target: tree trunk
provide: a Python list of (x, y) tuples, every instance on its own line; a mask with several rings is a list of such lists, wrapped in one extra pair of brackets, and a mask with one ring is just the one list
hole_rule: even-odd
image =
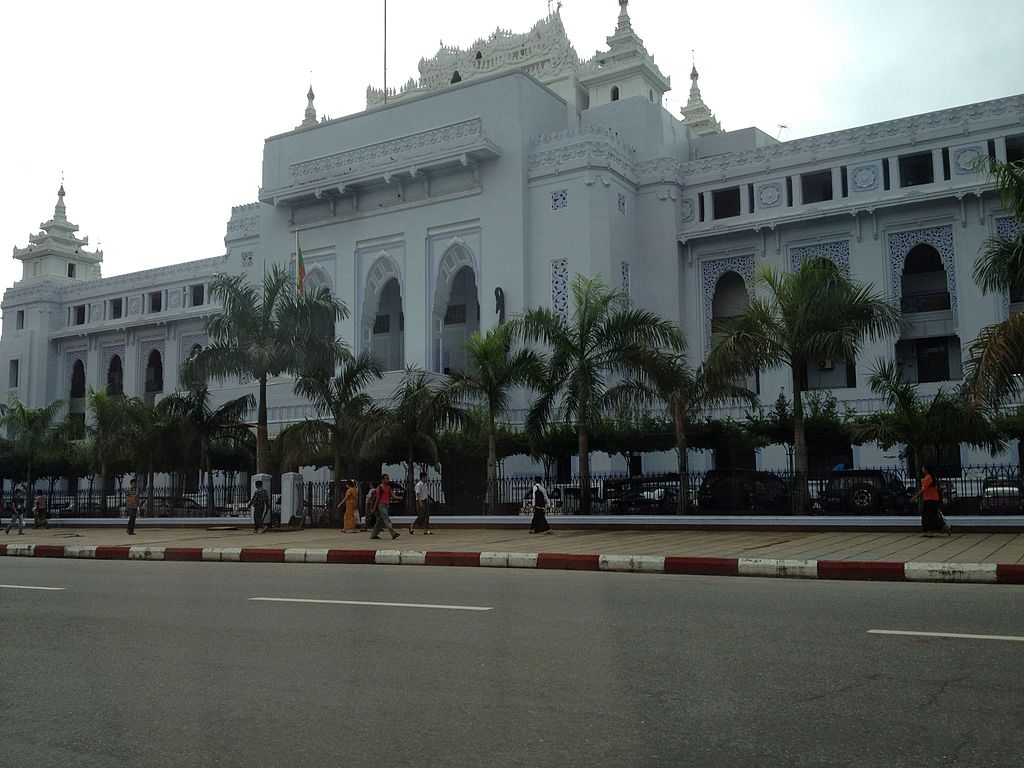
[(589, 430), (585, 419), (581, 419), (579, 426), (579, 470), (580, 492), (580, 503), (579, 514), (586, 515), (590, 514), (590, 484), (589, 449)]
[(153, 486), (154, 482), (154, 472), (151, 465), (146, 472), (146, 489), (147, 493), (146, 510), (146, 515), (149, 517), (153, 517), (154, 509), (154, 490)]
[(496, 437), (492, 429), (488, 437), (487, 481), (487, 514), (492, 515), (496, 515), (499, 513), (498, 504), (497, 481), (496, 472)]
[(807, 512), (808, 502), (807, 474), (808, 462), (802, 402), (800, 387), (801, 381), (800, 371), (801, 363), (795, 362), (791, 366), (793, 394), (793, 409), (794, 431), (793, 452), (794, 474), (794, 500), (795, 510), (802, 515)]
[(266, 375), (262, 375), (259, 379), (258, 412), (257, 427), (257, 474), (267, 474), (269, 466), (268, 447), (268, 423), (266, 397), (267, 386)]
[(679, 453), (678, 465), (678, 469), (680, 477), (679, 500), (679, 514), (684, 515), (688, 514), (689, 508), (689, 481), (687, 447), (687, 439), (684, 426), (680, 425), (677, 429), (677, 441)]
[(404, 494), (404, 502), (407, 514), (415, 516), (415, 495), (413, 491), (414, 485), (414, 448), (411, 442), (408, 448), (406, 480)]
[(210, 516), (214, 516), (215, 512), (214, 483), (212, 463), (207, 455), (205, 464), (207, 487), (207, 508)]
[(341, 451), (335, 451), (334, 459), (333, 491), (329, 496), (329, 507), (326, 511), (327, 522), (328, 524), (335, 519), (335, 515), (338, 510), (338, 506), (341, 501), (343, 496), (341, 488), (342, 482), (342, 473), (343, 469)]

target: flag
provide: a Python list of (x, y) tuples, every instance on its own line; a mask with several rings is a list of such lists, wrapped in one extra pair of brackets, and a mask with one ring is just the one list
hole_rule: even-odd
[(301, 297), (304, 296), (304, 282), (306, 273), (300, 245), (298, 232), (296, 232), (296, 279), (297, 295)]

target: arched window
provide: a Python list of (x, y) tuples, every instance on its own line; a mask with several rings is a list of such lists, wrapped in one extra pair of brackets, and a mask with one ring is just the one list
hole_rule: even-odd
[(86, 393), (85, 370), (82, 360), (76, 360), (73, 367), (72, 372), (70, 392), (70, 398), (73, 400), (85, 397)]
[(401, 370), (404, 365), (404, 317), (400, 284), (397, 278), (391, 278), (384, 286), (380, 295), (376, 314), (374, 318), (371, 340), (371, 351), (386, 371)]
[(119, 355), (114, 355), (111, 360), (108, 368), (107, 381), (106, 387), (108, 395), (115, 396), (123, 395), (123, 367), (121, 359)]
[(455, 70), (451, 78), (450, 83), (453, 84), (461, 82), (462, 78), (458, 70)]
[(475, 274), (470, 266), (462, 266), (452, 279), (448, 301), (443, 321), (442, 340), (442, 371), (446, 373), (464, 370), (466, 366), (466, 351), (464, 345), (471, 335), (479, 329), (480, 308)]
[(613, 86), (611, 90), (611, 101), (616, 101), (620, 99), (620, 94), (618, 86)]
[(904, 264), (902, 283), (901, 308), (904, 313), (912, 313), (945, 310), (950, 309), (950, 297), (944, 265), (939, 254), (932, 246), (923, 243), (916, 246), (907, 254)]
[(145, 375), (145, 384), (144, 391), (148, 394), (162, 392), (164, 383), (163, 378), (163, 367), (162, 356), (159, 351), (154, 349), (149, 353)]

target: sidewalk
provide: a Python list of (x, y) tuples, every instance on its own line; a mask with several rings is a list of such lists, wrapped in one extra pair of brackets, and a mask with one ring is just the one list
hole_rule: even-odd
[(335, 529), (280, 530), (254, 535), (242, 520), (205, 528), (138, 527), (136, 536), (128, 536), (123, 528), (26, 528), (25, 536), (10, 535), (0, 538), (0, 555), (112, 559), (502, 566), (699, 574), (868, 579), (1024, 583), (1024, 532), (972, 532), (928, 538), (915, 531), (892, 532), (847, 530), (816, 531), (654, 530), (558, 530), (552, 535), (530, 535), (525, 528), (436, 528), (433, 536), (410, 535), (406, 526), (395, 522), (401, 538), (372, 540), (367, 533), (345, 534)]

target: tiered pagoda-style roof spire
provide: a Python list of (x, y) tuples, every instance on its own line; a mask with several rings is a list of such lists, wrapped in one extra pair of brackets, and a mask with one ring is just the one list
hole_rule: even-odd
[(692, 82), (687, 103), (681, 110), (685, 125), (689, 127), (699, 136), (722, 133), (721, 124), (717, 121), (715, 116), (703, 101), (698, 85), (699, 75), (694, 63), (690, 76)]
[(40, 232), (29, 236), (29, 245), (24, 248), (14, 248), (13, 254), (14, 258), (23, 261), (36, 260), (51, 256), (55, 256), (79, 263), (99, 264), (104, 256), (101, 250), (91, 252), (84, 250), (88, 243), (88, 237), (79, 238), (75, 233), (79, 230), (78, 225), (72, 224), (67, 218), (64, 198), (66, 193), (62, 184), (59, 188), (53, 218), (40, 224)]

